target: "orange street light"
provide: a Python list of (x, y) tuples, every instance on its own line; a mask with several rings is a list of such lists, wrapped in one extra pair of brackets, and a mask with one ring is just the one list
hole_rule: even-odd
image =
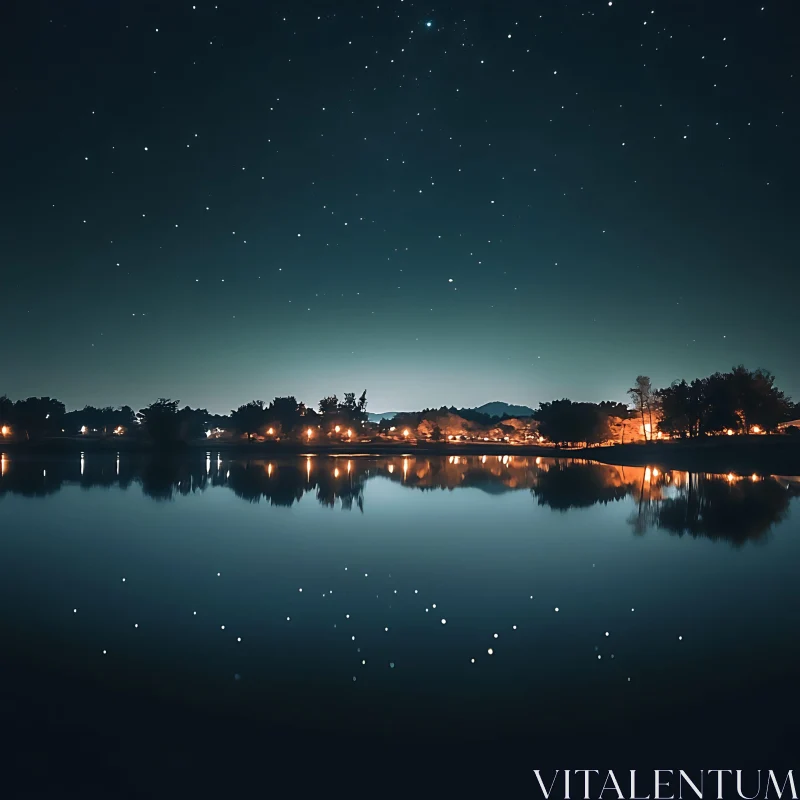
[(274, 430), (271, 426), (267, 431), (267, 434), (271, 436), (274, 435)]
[(308, 428), (307, 431), (307, 438), (310, 440), (312, 438), (313, 432), (312, 428)]
[(336, 433), (339, 433), (341, 429), (339, 425), (336, 425), (334, 429)]
[(8, 436), (8, 435), (10, 431), (9, 427), (4, 425), (0, 430), (0, 434), (1, 432), (3, 437)]
[(405, 429), (403, 432), (403, 436), (407, 438), (410, 434), (410, 433), (409, 429)]
[(352, 437), (353, 433), (354, 432), (350, 429), (348, 429), (347, 434), (348, 437)]

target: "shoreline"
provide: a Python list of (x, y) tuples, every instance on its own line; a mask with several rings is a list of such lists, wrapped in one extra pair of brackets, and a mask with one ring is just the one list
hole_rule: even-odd
[(586, 448), (567, 449), (538, 445), (517, 445), (502, 443), (452, 443), (374, 442), (348, 445), (332, 444), (200, 442), (169, 449), (158, 448), (141, 441), (102, 439), (60, 439), (32, 443), (12, 442), (0, 444), (0, 449), (11, 455), (30, 455), (55, 457), (80, 452), (186, 457), (212, 452), (223, 453), (233, 458), (295, 457), (304, 455), (385, 457), (412, 456), (484, 456), (534, 457), (589, 460), (609, 465), (626, 466), (655, 466), (664, 469), (721, 473), (762, 473), (800, 475), (800, 441), (782, 436), (778, 437), (752, 437), (734, 442), (718, 437), (708, 439), (611, 445)]

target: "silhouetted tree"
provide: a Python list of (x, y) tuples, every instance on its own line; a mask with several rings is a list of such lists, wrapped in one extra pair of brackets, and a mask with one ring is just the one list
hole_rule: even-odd
[(587, 403), (573, 403), (569, 398), (540, 404), (540, 408), (534, 413), (534, 418), (539, 421), (539, 434), (557, 445), (594, 444), (607, 440), (610, 435), (607, 414), (603, 413), (596, 405)]
[(300, 423), (302, 415), (305, 411), (305, 406), (297, 401), (292, 395), (287, 397), (276, 397), (270, 404), (267, 415), (268, 423), (278, 426), (287, 434)]
[(334, 415), (338, 412), (339, 406), (339, 400), (336, 394), (322, 398), (319, 402), (319, 412), (323, 415)]
[(65, 405), (57, 400), (47, 397), (30, 397), (25, 400), (18, 401), (14, 404), (13, 413), (13, 424), (29, 439), (36, 439), (56, 433), (60, 433), (65, 412)]
[[(653, 412), (654, 394), (649, 376), (637, 376), (635, 385), (627, 391), (632, 400), (634, 407), (641, 417), (643, 431), (646, 440), (650, 440), (654, 431), (653, 420)], [(646, 414), (649, 419), (649, 424), (646, 420)]]
[(180, 422), (178, 415), (179, 402), (164, 398), (160, 399), (139, 411), (137, 416), (145, 432), (156, 445), (163, 446), (175, 445), (179, 442)]
[(230, 423), (234, 430), (239, 433), (247, 436), (250, 440), (267, 426), (269, 417), (269, 412), (265, 405), (264, 401), (258, 400), (254, 400), (233, 410), (230, 415)]

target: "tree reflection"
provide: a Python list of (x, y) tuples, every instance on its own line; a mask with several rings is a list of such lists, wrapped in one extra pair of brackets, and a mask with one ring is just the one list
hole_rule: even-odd
[(606, 504), (623, 499), (630, 491), (630, 486), (623, 482), (616, 467), (597, 464), (561, 461), (557, 461), (539, 474), (536, 484), (531, 490), (539, 506), (546, 506), (564, 512), (570, 509), (587, 508), (599, 503)]
[(645, 510), (640, 506), (634, 525), (641, 525), (640, 519), (644, 516), (647, 521), (646, 527), (655, 527), (679, 536), (687, 535), (727, 541), (738, 548), (746, 542), (763, 539), (771, 529), (787, 516), (790, 499), (795, 493), (791, 486), (784, 486), (774, 478), (740, 478), (733, 476), (686, 474), (685, 479), (674, 493), (656, 500)]
[(212, 487), (229, 488), (237, 497), (252, 503), (267, 501), (271, 506), (291, 507), (309, 494), (325, 507), (364, 511), (365, 486), (370, 479), (383, 478), (418, 491), (451, 491), (465, 487), (491, 494), (527, 489), (540, 505), (561, 511), (617, 502), (629, 495), (635, 507), (628, 521), (636, 534), (643, 535), (649, 530), (662, 529), (674, 534), (728, 541), (735, 545), (765, 537), (787, 514), (791, 497), (800, 493), (800, 480), (791, 478), (719, 476), (671, 471), (663, 472), (654, 467), (618, 467), (584, 461), (505, 456), (356, 458), (313, 457), (270, 461), (254, 459), (223, 460), (221, 452), (202, 456), (164, 454), (154, 458), (92, 453), (71, 459), (49, 459), (0, 457), (0, 498), (8, 494), (43, 498), (71, 485), (83, 488), (127, 488), (137, 483), (145, 495), (160, 502), (200, 492)]

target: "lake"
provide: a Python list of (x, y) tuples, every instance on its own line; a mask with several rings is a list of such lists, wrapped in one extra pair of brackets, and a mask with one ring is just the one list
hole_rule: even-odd
[(5, 727), (15, 734), (6, 752), (9, 780), (34, 791), (96, 792), (116, 797), (230, 787), (246, 774), (260, 777), (264, 790), (290, 771), (296, 783), (323, 769), (356, 782), (372, 772), (422, 779), (432, 767), (451, 780), (531, 783), (535, 768), (774, 768), (785, 766), (796, 756), (800, 704), (798, 620), (800, 616), (800, 480), (787, 476), (706, 475), (535, 458), (491, 457), (228, 459), (212, 451), (201, 457), (155, 459), (97, 454), (54, 460), (3, 455), (0, 464), (0, 559)]

